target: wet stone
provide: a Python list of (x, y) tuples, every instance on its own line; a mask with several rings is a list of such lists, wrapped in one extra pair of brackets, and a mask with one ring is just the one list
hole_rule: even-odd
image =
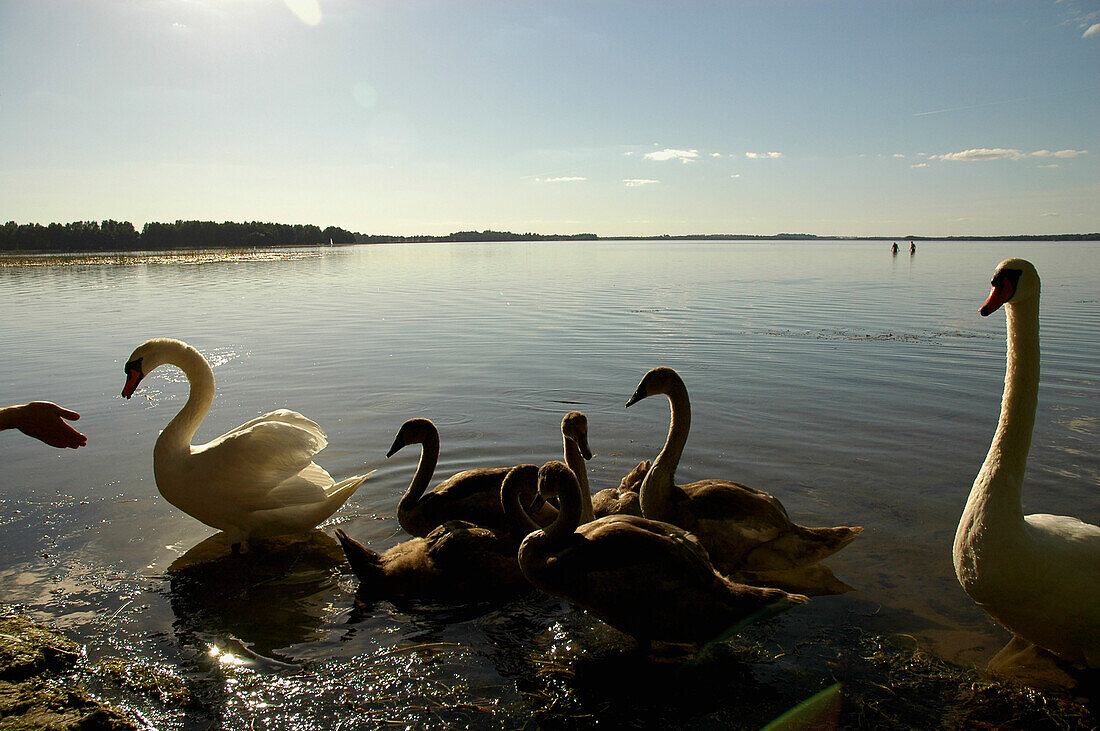
[(0, 682), (0, 731), (46, 730), (59, 731), (80, 730), (125, 731), (142, 728), (120, 712), (97, 701), (78, 689), (58, 687), (47, 681), (37, 679), (21, 683)]
[(43, 729), (66, 731), (70, 729), (116, 731), (143, 728), (121, 712), (96, 700), (73, 684), (71, 673), (82, 656), (82, 647), (58, 632), (24, 617), (17, 616), (0, 609), (0, 661), (0, 731)]
[(82, 647), (57, 632), (26, 618), (12, 615), (0, 615), (0, 680), (11, 681), (21, 681), (43, 673), (56, 673), (70, 668), (80, 659)]

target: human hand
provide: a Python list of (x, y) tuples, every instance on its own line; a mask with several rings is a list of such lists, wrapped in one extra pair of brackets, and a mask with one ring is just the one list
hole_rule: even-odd
[(81, 416), (76, 412), (50, 402), (38, 401), (15, 407), (16, 412), (13, 425), (25, 434), (54, 447), (75, 449), (85, 445), (87, 441), (87, 437), (69, 425), (65, 420), (77, 420)]

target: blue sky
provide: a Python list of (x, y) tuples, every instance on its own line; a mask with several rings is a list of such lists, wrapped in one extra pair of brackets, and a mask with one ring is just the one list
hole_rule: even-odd
[(0, 0), (0, 219), (27, 222), (90, 220), (258, 220), (340, 226), (363, 233), (430, 234), (476, 229), (617, 235), (798, 232), (847, 235), (983, 235), (1100, 231), (1100, 1), (936, 2), (876, 1), (657, 2), (432, 0)]

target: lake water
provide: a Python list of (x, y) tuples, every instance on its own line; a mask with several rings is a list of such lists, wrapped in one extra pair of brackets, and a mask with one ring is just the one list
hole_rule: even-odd
[[(978, 316), (995, 263), (1014, 255), (1033, 260), (1043, 279), (1041, 401), (1024, 497), (1026, 511), (1071, 514), (1100, 524), (1100, 247), (1097, 243), (921, 242), (915, 255), (890, 256), (890, 242), (623, 242), (384, 245), (4, 265), (0, 258), (0, 404), (46, 398), (80, 411), (89, 446), (61, 453), (12, 432), (0, 433), (0, 590), (4, 599), (89, 645), (90, 682), (165, 728), (361, 728), (393, 724), (414, 727), (592, 724), (598, 717), (614, 723), (758, 727), (810, 694), (847, 677), (870, 638), (886, 638), (963, 668), (980, 667), (1010, 638), (968, 600), (953, 576), (951, 549), (955, 526), (996, 424), (1004, 375), (1005, 315)], [(565, 603), (535, 593), (500, 607), (427, 607), (386, 602), (357, 608), (354, 577), (314, 551), (285, 565), (181, 574), (167, 568), (214, 532), (161, 499), (152, 478), (151, 451), (157, 435), (186, 399), (186, 381), (175, 368), (154, 371), (131, 402), (120, 398), (124, 364), (135, 346), (155, 335), (179, 338), (197, 347), (212, 362), (219, 392), (195, 441), (204, 441), (275, 407), (296, 409), (323, 425), (331, 443), (316, 460), (338, 479), (373, 469), (376, 473), (330, 522), (382, 551), (403, 539), (394, 510), (416, 466), (417, 449), (384, 456), (402, 421), (427, 416), (441, 429), (442, 452), (436, 478), (464, 469), (561, 458), (560, 419), (573, 408), (589, 416), (593, 490), (613, 485), (639, 460), (657, 455), (668, 428), (664, 398), (622, 408), (645, 371), (660, 364), (678, 369), (691, 393), (694, 421), (677, 479), (723, 477), (770, 490), (803, 525), (864, 525), (863, 536), (827, 563), (857, 591), (814, 601), (748, 632), (702, 669), (708, 683), (685, 680), (684, 664), (630, 660), (632, 642)], [(128, 657), (186, 689), (190, 700), (151, 701), (93, 663), (109, 656)]]

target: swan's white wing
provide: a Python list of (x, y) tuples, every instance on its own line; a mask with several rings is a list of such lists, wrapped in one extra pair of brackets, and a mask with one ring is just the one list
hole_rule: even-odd
[(1087, 523), (1074, 517), (1045, 514), (1033, 514), (1024, 517), (1033, 537), (1045, 545), (1057, 550), (1078, 553), (1085, 557), (1091, 557), (1097, 571), (1100, 571), (1100, 527)]
[(317, 423), (297, 412), (285, 409), (281, 409), (263, 415), (247, 422), (231, 430), (221, 437), (222, 439), (234, 434), (248, 429), (258, 424), (268, 422), (281, 422), (304, 429), (311, 432), (321, 440), (321, 450), (327, 445), (327, 436)]
[(193, 483), (202, 484), (213, 500), (229, 500), (244, 510), (264, 510), (282, 507), (286, 504), (272, 495), (274, 490), (304, 471), (302, 489), (323, 479), (329, 484), (333, 481), (324, 470), (312, 463), (312, 457), (326, 445), (325, 439), (315, 431), (281, 421), (254, 420), (247, 426), (243, 426), (201, 447), (196, 447), (189, 461), (190, 478)]
[(329, 491), (335, 482), (327, 471), (315, 463), (311, 463), (303, 470), (274, 488), (269, 494), (270, 500), (279, 506), (286, 506), (308, 504), (322, 502), (329, 497)]

